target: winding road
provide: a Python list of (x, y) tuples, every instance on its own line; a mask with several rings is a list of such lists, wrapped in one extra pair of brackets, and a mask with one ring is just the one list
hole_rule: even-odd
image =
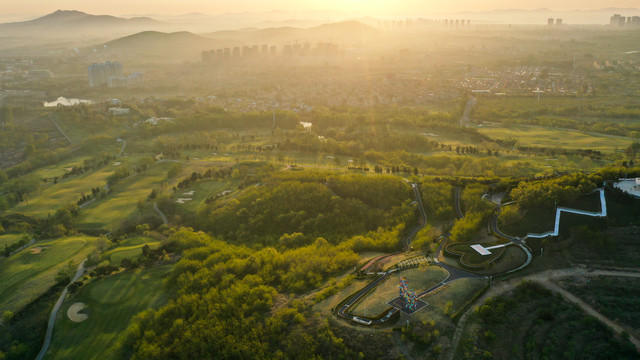
[[(429, 294), (456, 280), (464, 278), (485, 278), (487, 277), (474, 274), (454, 267), (448, 264), (437, 261), (437, 256), (449, 234), (445, 234), (438, 238), (442, 241), (434, 254), (435, 261), (433, 265), (441, 268), (447, 271), (448, 275), (446, 279), (432, 287), (418, 294), (417, 297), (419, 298)], [(404, 270), (403, 268), (396, 268), (385, 272), (380, 273), (376, 279), (361, 289), (356, 293), (336, 311), (336, 314), (343, 319), (355, 321), (353, 315), (349, 314), (349, 309), (376, 287), (387, 279), (392, 273)], [(411, 242), (415, 235), (427, 224), (427, 218), (417, 184), (411, 184), (415, 194), (421, 217), (419, 224), (408, 234), (405, 240), (406, 249), (410, 249)], [(396, 307), (387, 312), (381, 319), (375, 319), (359, 316), (357, 318), (370, 321), (367, 325), (372, 325), (384, 323), (394, 314), (399, 311)], [(456, 191), (456, 201), (458, 201), (459, 191)], [(395, 301), (397, 298), (390, 301)]]
[(60, 308), (68, 293), (68, 289), (69, 285), (77, 281), (84, 272), (84, 264), (86, 261), (86, 259), (80, 263), (76, 272), (74, 276), (69, 283), (65, 288), (56, 303), (53, 309), (49, 318), (47, 328), (43, 345), (41, 349), (36, 358), (36, 360), (41, 360), (45, 355), (50, 345), (53, 330), (57, 314)]
[(163, 222), (164, 225), (166, 225), (168, 224), (168, 220), (165, 214), (158, 208), (157, 203), (154, 203), (154, 209), (158, 214), (161, 218)]

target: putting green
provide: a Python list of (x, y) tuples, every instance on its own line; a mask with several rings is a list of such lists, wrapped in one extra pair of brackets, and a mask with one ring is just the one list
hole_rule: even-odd
[[(96, 279), (83, 287), (75, 296), (64, 303), (58, 315), (50, 348), (45, 359), (81, 359), (85, 360), (96, 359), (105, 360), (122, 358), (116, 351), (117, 345), (122, 339), (123, 332), (136, 314), (151, 307), (160, 306), (166, 302), (167, 296), (164, 291), (162, 281), (171, 270), (173, 265), (168, 265), (149, 269), (127, 271), (102, 279)], [(79, 302), (84, 303), (90, 311), (89, 318), (80, 323), (71, 321), (67, 315), (68, 308)]]

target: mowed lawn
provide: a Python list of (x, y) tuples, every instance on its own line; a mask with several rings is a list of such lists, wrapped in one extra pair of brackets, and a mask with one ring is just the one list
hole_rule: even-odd
[(503, 139), (508, 138), (513, 138), (518, 140), (518, 145), (541, 147), (572, 149), (586, 149), (597, 150), (602, 152), (613, 153), (616, 148), (621, 149), (628, 147), (633, 141), (613, 136), (594, 134), (589, 134), (577, 131), (524, 125), (515, 125), (507, 127), (478, 127), (477, 130), (482, 134), (495, 138)]
[(166, 180), (167, 171), (171, 165), (169, 162), (153, 164), (147, 171), (133, 175), (121, 181), (113, 186), (113, 191), (103, 199), (100, 199), (88, 205), (80, 211), (78, 223), (78, 228), (83, 229), (95, 230), (100, 229), (111, 229), (112, 226), (134, 215), (137, 210), (136, 202), (146, 200), (152, 189), (161, 186), (161, 183)]
[(153, 238), (141, 236), (138, 236), (122, 241), (119, 246), (114, 249), (108, 251), (103, 254), (103, 258), (109, 259), (112, 264), (118, 266), (121, 264), (122, 259), (127, 258), (132, 259), (136, 258), (142, 254), (142, 248), (148, 244), (151, 249), (158, 248), (161, 244), (161, 242)]
[(8, 258), (0, 258), (0, 311), (10, 310), (15, 312), (31, 302), (55, 284), (55, 277), (59, 270), (72, 260), (76, 266), (94, 249), (93, 245), (96, 238), (85, 236), (72, 236), (54, 240), (38, 242), (34, 245)]
[[(57, 318), (50, 349), (47, 353), (46, 359), (113, 359), (118, 358), (117, 353), (113, 350), (121, 338), (132, 317), (142, 311), (151, 307), (161, 306), (167, 299), (161, 280), (171, 271), (171, 265), (142, 270), (127, 271), (107, 278), (95, 280), (79, 290), (78, 294), (66, 301), (61, 308)], [(67, 315), (68, 307), (77, 302), (83, 302), (87, 307), (80, 312), (88, 315), (88, 319), (79, 323), (72, 322)]]
[(27, 200), (21, 203), (12, 209), (14, 211), (37, 217), (45, 217), (49, 214), (53, 215), (56, 210), (69, 203), (76, 203), (80, 198), (82, 193), (91, 195), (91, 189), (97, 187), (101, 188), (105, 186), (107, 177), (115, 171), (115, 166), (109, 164), (96, 171), (90, 172), (61, 181), (57, 184), (48, 186), (34, 195), (27, 195)]
[(0, 251), (4, 251), (5, 245), (9, 245), (9, 246), (19, 241), (26, 235), (28, 236), (28, 234), (22, 233), (7, 233), (9, 234), (4, 234), (0, 235)]
[(434, 266), (429, 266), (425, 270), (419, 269), (411, 269), (399, 272), (391, 276), (377, 287), (356, 306), (352, 311), (355, 315), (374, 316), (378, 315), (388, 307), (387, 302), (399, 296), (399, 291), (400, 277), (405, 277), (407, 281), (409, 288), (418, 293), (429, 288), (446, 279), (447, 273), (444, 269)]
[(179, 189), (172, 195), (172, 199), (175, 201), (180, 198), (191, 198), (192, 200), (185, 201), (183, 204), (178, 204), (178, 206), (191, 211), (195, 211), (198, 207), (204, 203), (207, 198), (214, 196), (226, 190), (231, 190), (232, 192), (236, 192), (241, 179), (226, 178), (228, 179), (222, 179), (218, 181), (210, 180), (201, 181), (187, 188)]

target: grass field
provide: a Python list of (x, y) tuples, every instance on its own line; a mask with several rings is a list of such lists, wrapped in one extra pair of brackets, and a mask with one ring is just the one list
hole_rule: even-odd
[(135, 214), (137, 210), (136, 204), (140, 200), (145, 200), (148, 196), (153, 188), (160, 186), (162, 182), (166, 179), (166, 175), (171, 163), (165, 162), (155, 164), (146, 171), (129, 177), (120, 181), (120, 182), (113, 186), (113, 191), (103, 199), (98, 200), (82, 209), (79, 216), (78, 225), (79, 228), (92, 230), (101, 229), (109, 229), (115, 224)]
[(500, 230), (509, 235), (522, 237), (529, 233), (541, 233), (553, 230), (555, 223), (555, 209), (539, 208), (534, 208), (528, 210), (524, 216), (520, 220), (508, 225), (500, 227)]
[(570, 249), (570, 257), (573, 262), (599, 267), (628, 267), (637, 268), (640, 263), (640, 231), (640, 227), (634, 226), (630, 227), (615, 227), (608, 229), (604, 232), (611, 242), (605, 245), (593, 244), (588, 241), (576, 241)]
[[(71, 259), (77, 266), (93, 249), (94, 238), (85, 236), (72, 236), (55, 240), (39, 242), (7, 259), (0, 259), (0, 311), (8, 310), (15, 311), (20, 309), (45, 292), (55, 283), (54, 279), (59, 270)], [(35, 248), (43, 248), (38, 254), (31, 251)]]
[(455, 358), (460, 359), (590, 359), (596, 360), (607, 359), (638, 359), (638, 354), (630, 342), (624, 343), (611, 332), (606, 326), (584, 313), (578, 306), (566, 302), (560, 297), (536, 284), (524, 283), (510, 293), (490, 299), (468, 318)]
[(84, 166), (84, 161), (92, 157), (88, 155), (80, 156), (69, 159), (56, 164), (50, 165), (45, 166), (39, 169), (34, 171), (32, 174), (37, 177), (43, 179), (48, 178), (61, 177), (67, 172), (66, 168), (69, 168), (77, 166)]
[(31, 196), (26, 201), (19, 204), (11, 210), (38, 217), (45, 217), (49, 214), (53, 215), (56, 210), (69, 203), (74, 203), (80, 198), (82, 193), (91, 195), (91, 189), (95, 187), (103, 187), (106, 183), (107, 177), (112, 174), (116, 167), (110, 164), (96, 171), (90, 172), (61, 181), (57, 184), (47, 186), (36, 194)]
[(422, 301), (429, 303), (429, 308), (436, 309), (437, 311), (447, 315), (451, 315), (458, 311), (481, 290), (483, 289), (487, 282), (487, 280), (481, 279), (465, 279), (456, 280), (446, 285), (439, 291), (421, 298)]
[(633, 278), (599, 276), (595, 278), (589, 279), (575, 277), (562, 279), (558, 281), (559, 285), (577, 296), (611, 319), (621, 323), (632, 329), (633, 335), (637, 337), (640, 336), (640, 279)]
[[(237, 188), (242, 179), (238, 178), (236, 179), (229, 178), (218, 181), (209, 180), (207, 181), (201, 181), (187, 188), (180, 189), (172, 195), (172, 199), (176, 200), (179, 198), (191, 198), (191, 201), (186, 201), (182, 204), (178, 204), (178, 206), (191, 211), (195, 211), (209, 197), (214, 196), (226, 190), (230, 190), (233, 192), (237, 191)], [(193, 191), (195, 192), (192, 194), (184, 194)]]
[(518, 139), (518, 145), (527, 146), (570, 149), (589, 149), (609, 153), (613, 153), (615, 149), (620, 149), (628, 147), (632, 141), (613, 136), (604, 135), (588, 134), (577, 131), (526, 125), (515, 125), (507, 127), (495, 126), (477, 128), (480, 133), (495, 139), (513, 138)]
[[(151, 307), (161, 306), (167, 298), (162, 285), (162, 280), (171, 269), (170, 265), (143, 270), (128, 271), (102, 279), (98, 279), (81, 288), (78, 293), (63, 304), (56, 320), (56, 326), (50, 348), (45, 359), (114, 359), (119, 357), (113, 350), (133, 316), (142, 311)], [(72, 322), (67, 315), (68, 308), (75, 302), (83, 302), (87, 307), (80, 312), (89, 315), (88, 319), (79, 323)]]
[(127, 258), (131, 259), (136, 258), (142, 254), (142, 249), (147, 243), (150, 248), (154, 249), (160, 246), (161, 242), (149, 237), (137, 236), (121, 242), (117, 248), (108, 251), (103, 254), (103, 258), (109, 259), (112, 264), (116, 265), (120, 265), (122, 259)]
[(21, 233), (7, 233), (9, 234), (4, 234), (0, 235), (0, 251), (4, 250), (5, 245), (9, 245), (9, 246), (21, 240), (27, 234)]
[(438, 267), (428, 267), (425, 271), (418, 269), (411, 269), (397, 273), (389, 277), (385, 282), (381, 284), (370, 294), (363, 299), (358, 305), (353, 308), (352, 312), (357, 315), (372, 316), (379, 315), (382, 311), (388, 307), (387, 302), (397, 297), (399, 292), (398, 288), (400, 277), (406, 277), (409, 287), (417, 292), (424, 290), (438, 283), (447, 277), (446, 271)]

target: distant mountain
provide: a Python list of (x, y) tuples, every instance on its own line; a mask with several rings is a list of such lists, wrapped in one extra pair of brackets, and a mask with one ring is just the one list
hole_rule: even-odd
[(228, 31), (219, 31), (202, 35), (225, 43), (233, 42), (237, 45), (248, 45), (262, 43), (280, 44), (290, 42), (306, 42), (329, 41), (345, 45), (351, 45), (377, 41), (386, 34), (370, 26), (354, 20), (320, 25), (315, 27), (307, 28), (282, 27), (261, 29), (248, 29)]
[(192, 59), (199, 58), (202, 51), (216, 47), (216, 41), (210, 38), (197, 35), (185, 31), (168, 33), (153, 31), (144, 31), (107, 42), (93, 47), (97, 53), (106, 58), (115, 56), (129, 57), (134, 56), (140, 58), (152, 58), (159, 62), (166, 61), (173, 61), (177, 59)]
[(159, 21), (146, 17), (123, 18), (107, 15), (93, 15), (74, 10), (57, 10), (55, 12), (32, 20), (0, 24), (0, 35), (47, 38), (57, 38), (61, 37), (72, 38), (92, 36), (107, 36), (120, 35), (136, 31), (152, 29), (161, 29), (164, 24)]
[(608, 24), (611, 16), (615, 13), (621, 14), (624, 16), (640, 16), (640, 9), (634, 8), (608, 8), (585, 10), (576, 9), (572, 10), (554, 10), (545, 8), (531, 10), (519, 9), (497, 9), (488, 11), (474, 12), (468, 11), (442, 15), (441, 17), (457, 19), (461, 18), (470, 19), (474, 22), (488, 22), (518, 24), (545, 24), (548, 18), (562, 18), (565, 24)]
[(152, 31), (146, 31), (127, 36), (103, 44), (108, 48), (115, 49), (146, 49), (160, 47), (164, 48), (164, 51), (171, 48), (171, 51), (186, 47), (205, 46), (211, 45), (213, 40), (209, 38), (196, 35), (192, 33), (184, 31), (179, 32), (167, 33)]

